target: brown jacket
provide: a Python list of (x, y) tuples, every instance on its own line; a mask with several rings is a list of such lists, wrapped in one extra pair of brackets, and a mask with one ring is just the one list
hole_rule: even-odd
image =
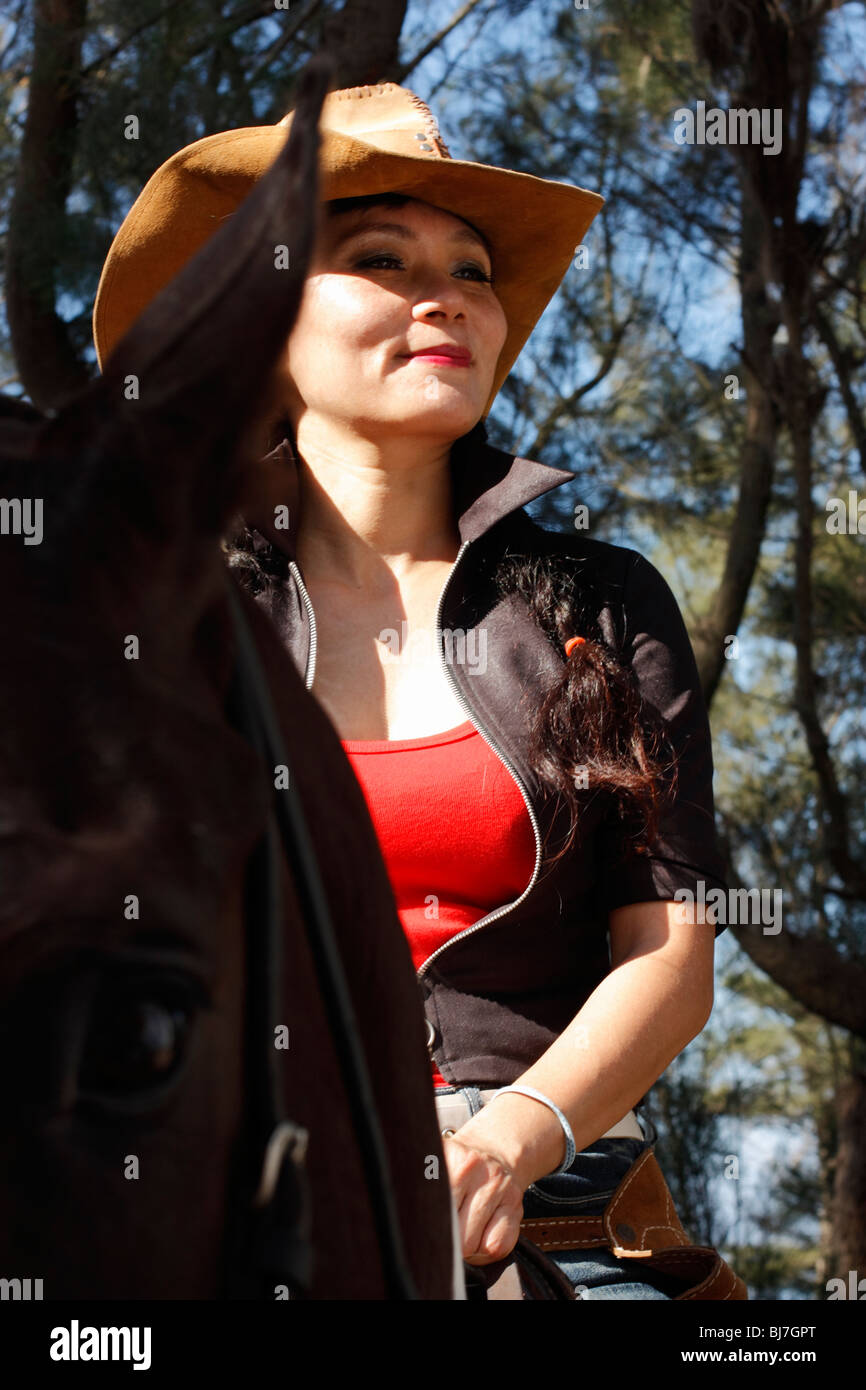
[[(435, 950), (419, 969), (432, 1057), (450, 1084), (506, 1085), (515, 1081), (558, 1037), (610, 968), (607, 916), (613, 908), (635, 902), (672, 899), (677, 889), (726, 888), (715, 836), (710, 733), (691, 646), (676, 601), (661, 574), (636, 551), (590, 538), (570, 527), (554, 533), (537, 526), (522, 508), (578, 475), (484, 445), (453, 476), (453, 497), (462, 545), (440, 598), (438, 627), (442, 660), (467, 715), (510, 770), (524, 796), (536, 837), (536, 860), (530, 880), (518, 899), (500, 906)], [(561, 677), (563, 659), (518, 597), (498, 598), (489, 581), (493, 566), (506, 549), (523, 553), (558, 552), (577, 561), (604, 638), (634, 670), (643, 698), (662, 715), (679, 758), (677, 799), (663, 819), (651, 857), (628, 855), (616, 826), (587, 791), (579, 843), (551, 864), (569, 829), (565, 807), (540, 784), (526, 760), (532, 715), (544, 693)], [(245, 509), (247, 524), (289, 556), (288, 579), (273, 597), (260, 596), (309, 688), (314, 680), (316, 656), (315, 614), (294, 556), (299, 507), (295, 457), (287, 440), (268, 457), (280, 479), (278, 496), (288, 504), (288, 526), (274, 526), (272, 511)], [(479, 629), (486, 636), (486, 664), (478, 659), (480, 646)]]

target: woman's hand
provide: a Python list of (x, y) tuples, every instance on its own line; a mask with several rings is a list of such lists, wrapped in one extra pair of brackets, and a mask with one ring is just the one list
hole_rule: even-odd
[(459, 1220), (463, 1260), (470, 1265), (485, 1265), (506, 1257), (516, 1245), (523, 1216), (523, 1187), (519, 1177), (505, 1155), (488, 1140), (469, 1136), (465, 1126), (453, 1136), (443, 1136), (443, 1149)]

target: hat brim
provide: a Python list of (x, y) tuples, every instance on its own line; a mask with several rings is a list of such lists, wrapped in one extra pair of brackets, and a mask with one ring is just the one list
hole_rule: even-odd
[[(339, 132), (322, 129), (319, 159), (321, 201), (382, 192), (401, 192), (470, 220), (487, 238), (494, 250), (495, 291), (507, 318), (508, 333), (499, 357), (485, 416), (534, 327), (561, 282), (584, 235), (605, 200), (597, 192), (515, 171), (449, 158), (393, 153)], [(93, 335), (100, 368), (145, 307), (235, 211), (276, 158), (289, 134), (284, 125), (243, 128), (206, 137), (178, 151), (156, 170), (132, 206), (113, 241), (103, 267), (94, 304)]]

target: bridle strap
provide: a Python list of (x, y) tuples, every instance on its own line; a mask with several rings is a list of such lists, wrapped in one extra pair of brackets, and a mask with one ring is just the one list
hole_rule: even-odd
[[(304, 1162), (308, 1133), (285, 1117), (274, 1030), (282, 1020), (278, 997), (282, 972), (282, 935), (284, 920), (280, 874), (280, 841), (272, 812), (265, 833), (254, 849), (246, 869), (244, 899), (247, 986), (244, 1035), (244, 1120), (236, 1161), (235, 1201), (227, 1214), (223, 1297), (244, 1299), (307, 1298), (312, 1277), (311, 1204)], [(254, 734), (236, 679), (228, 702), (238, 731), (251, 739)]]
[[(283, 1020), (281, 945), (285, 925), (280, 887), (282, 849), (293, 880), (361, 1156), (389, 1300), (416, 1300), (418, 1296), (405, 1254), (391, 1186), (388, 1158), (362, 1043), (318, 865), (267, 682), (235, 582), (227, 572), (228, 596), (236, 647), (236, 660), (230, 704), (234, 709), (238, 729), (258, 751), (272, 778), (277, 767), (288, 769), (287, 788), (275, 791), (267, 834), (252, 857), (258, 861), (248, 880), (257, 898), (264, 887), (260, 914), (248, 914), (248, 954), (251, 964), (247, 1037), (261, 1040), (251, 1051), (259, 1066), (252, 1068), (251, 1122), (257, 1169), (249, 1203), (249, 1219), (256, 1228), (252, 1255), (265, 1262), (265, 1282), (273, 1277), (273, 1259), (285, 1259), (291, 1279), (309, 1289), (309, 1205), (303, 1161), (307, 1135), (286, 1118), (274, 1030)], [(288, 1231), (279, 1219), (288, 1211), (294, 1219)]]

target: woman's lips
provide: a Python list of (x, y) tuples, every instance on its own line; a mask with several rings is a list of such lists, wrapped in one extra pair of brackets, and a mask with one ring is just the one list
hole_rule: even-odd
[(409, 360), (417, 358), (433, 364), (466, 367), (471, 365), (471, 356), (467, 353), (456, 354), (431, 351), (423, 351), (409, 355)]

